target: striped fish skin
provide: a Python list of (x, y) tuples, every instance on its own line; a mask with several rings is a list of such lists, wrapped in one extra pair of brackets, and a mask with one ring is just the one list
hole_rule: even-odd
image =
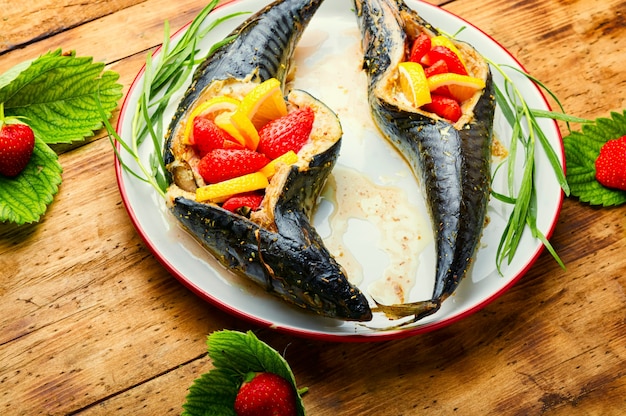
[(283, 85), (288, 73), (294, 49), (304, 30), (323, 0), (282, 0), (274, 2), (251, 17), (232, 32), (234, 39), (220, 48), (198, 67), (193, 79), (174, 116), (165, 140), (164, 158), (170, 174), (171, 185), (168, 191), (168, 205), (172, 213), (191, 234), (195, 236), (214, 257), (230, 270), (259, 284), (268, 291), (297, 306), (325, 317), (354, 321), (369, 321), (373, 317), (368, 301), (358, 288), (350, 283), (343, 268), (328, 251), (311, 222), (312, 212), (327, 178), (335, 164), (341, 147), (342, 129), (336, 114), (318, 100), (301, 91), (290, 91), (287, 97), (291, 106), (310, 106), (315, 110), (316, 126), (320, 120), (319, 133), (310, 135), (314, 150), (302, 156), (297, 164), (276, 173), (267, 189), (262, 208), (249, 218), (227, 211), (215, 204), (196, 202), (192, 193), (197, 186), (178, 133), (188, 114), (198, 102), (220, 93), (220, 87), (249, 83), (257, 84), (270, 78), (278, 78)]
[(400, 0), (355, 0), (355, 8), (361, 32), (364, 57), (364, 68), (368, 76), (368, 97), (373, 119), (385, 136), (404, 156), (421, 183), (431, 218), (435, 242), (436, 261), (435, 282), (431, 300), (397, 305), (379, 305), (380, 310), (393, 317), (413, 316), (414, 322), (439, 310), (443, 301), (453, 294), (460, 282), (468, 273), (484, 227), (491, 183), (490, 167), (493, 121), (495, 106), (493, 84), (489, 67), (482, 57), (470, 46), (461, 42), (455, 42), (467, 59), (471, 59), (473, 71), (485, 80), (486, 87), (472, 98), (469, 104), (464, 104), (464, 117), (454, 125), (428, 112), (408, 109), (394, 101), (389, 90), (389, 85), (400, 62), (404, 60), (409, 39), (421, 31), (433, 36), (438, 34), (435, 28)]

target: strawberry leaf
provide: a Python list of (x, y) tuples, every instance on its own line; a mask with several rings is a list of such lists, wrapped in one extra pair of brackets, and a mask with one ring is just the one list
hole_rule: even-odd
[(18, 117), (32, 128), (36, 138), (35, 151), (25, 170), (15, 178), (0, 178), (0, 222), (13, 222), (19, 225), (39, 220), (58, 191), (62, 170), (56, 154), (47, 144), (68, 143), (93, 136), (93, 132), (103, 126), (103, 115), (109, 118), (122, 95), (122, 85), (117, 83), (119, 75), (112, 71), (104, 71), (104, 63), (93, 63), (92, 57), (75, 57), (73, 53), (65, 54), (58, 50), (41, 56), (33, 60), (21, 62), (0, 76), (0, 99), (6, 117)]
[(0, 221), (7, 221), (22, 224), (38, 221), (52, 201), (54, 196), (57, 192), (61, 179), (62, 168), (58, 161), (57, 154), (35, 135), (35, 145), (31, 159), (25, 169), (16, 178), (7, 178), (0, 175)]
[(277, 374), (290, 382), (297, 393), (297, 407), (299, 416), (303, 416), (305, 412), (300, 393), (297, 388), (295, 378), (286, 360), (275, 350), (260, 340), (250, 331), (244, 333), (235, 331), (223, 330), (211, 334), (207, 339), (208, 353), (215, 368), (195, 380), (189, 391), (184, 408), (183, 416), (192, 416), (209, 414), (219, 416), (235, 416), (234, 405), (235, 399), (240, 386), (248, 373), (253, 372), (269, 372)]
[(5, 115), (10, 116), (21, 116), (39, 136), (44, 141), (49, 144), (64, 143), (80, 140), (93, 135), (94, 130), (100, 129), (103, 125), (98, 106), (97, 96), (108, 118), (122, 95), (122, 86), (116, 82), (119, 75), (112, 71), (104, 71), (104, 63), (93, 63), (92, 57), (77, 57), (72, 54), (62, 54), (61, 50), (45, 54), (29, 63), (28, 67), (22, 63), (3, 76), (4, 82), (0, 82), (0, 102), (4, 103)]
[(618, 138), (626, 134), (626, 110), (622, 113), (612, 112), (610, 118), (599, 118), (593, 123), (583, 125), (580, 131), (573, 132), (563, 139), (566, 157), (567, 180), (571, 190), (571, 195), (577, 197), (582, 201), (593, 205), (614, 206), (626, 203), (626, 191), (607, 188), (601, 185), (595, 178), (595, 162), (604, 143), (610, 140)]

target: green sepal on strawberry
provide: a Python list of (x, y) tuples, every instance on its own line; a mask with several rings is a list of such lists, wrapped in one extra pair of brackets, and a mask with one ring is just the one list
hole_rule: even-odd
[[(605, 144), (611, 141), (619, 139), (626, 134), (626, 109), (622, 113), (612, 112), (609, 118), (598, 118), (593, 123), (583, 124), (580, 131), (573, 131), (563, 139), (565, 152), (567, 179), (572, 195), (591, 205), (614, 206), (626, 203), (626, 191), (619, 189), (605, 186), (598, 180), (597, 175), (596, 163)], [(617, 163), (608, 162), (601, 159), (599, 177), (609, 177), (607, 172), (614, 169), (623, 172), (624, 166)], [(611, 159), (620, 159), (620, 155), (609, 155)]]
[(195, 380), (190, 388), (183, 407), (183, 416), (213, 415), (218, 416), (237, 416), (235, 409), (235, 403), (241, 387), (248, 381), (253, 374), (270, 373), (278, 376), (286, 381), (294, 395), (296, 416), (305, 416), (305, 411), (301, 396), (306, 389), (298, 389), (293, 373), (286, 360), (274, 349), (260, 340), (250, 331), (245, 333), (237, 331), (223, 330), (212, 333), (207, 339), (208, 353), (213, 365), (212, 369)]

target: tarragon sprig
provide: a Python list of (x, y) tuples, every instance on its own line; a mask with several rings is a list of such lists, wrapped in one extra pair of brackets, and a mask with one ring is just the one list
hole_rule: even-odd
[[(169, 22), (164, 22), (164, 39), (160, 52), (160, 59), (154, 61), (151, 53), (147, 55), (141, 88), (131, 125), (130, 139), (128, 143), (120, 137), (110, 123), (105, 123), (108, 135), (118, 160), (124, 170), (141, 181), (150, 184), (163, 198), (168, 185), (163, 157), (161, 150), (164, 136), (162, 118), (174, 94), (181, 89), (200, 60), (196, 58), (199, 51), (197, 44), (213, 29), (226, 20), (247, 12), (238, 12), (216, 19), (202, 29), (204, 21), (217, 5), (220, 0), (212, 0), (193, 20), (181, 39), (172, 47), (170, 40), (170, 29)], [(144, 165), (139, 155), (139, 147), (148, 136), (151, 140), (155, 151), (150, 153), (149, 166)], [(139, 168), (138, 172), (124, 161), (115, 145), (117, 142), (130, 156)], [(228, 37), (210, 47), (209, 54), (223, 44), (232, 40)]]
[[(502, 275), (502, 266), (504, 262), (510, 263), (515, 255), (524, 232), (528, 226), (533, 237), (540, 240), (561, 267), (566, 267), (546, 237), (537, 226), (537, 198), (535, 184), (535, 153), (537, 142), (542, 146), (550, 163), (558, 183), (566, 196), (570, 195), (570, 191), (563, 167), (555, 151), (538, 123), (538, 119), (545, 118), (565, 122), (569, 131), (569, 123), (589, 123), (589, 120), (567, 115), (557, 96), (542, 82), (528, 73), (510, 65), (497, 63), (481, 54), (490, 67), (501, 75), (504, 83), (502, 89), (494, 82), (494, 89), (497, 103), (505, 118), (512, 129), (508, 158), (509, 162), (506, 168), (507, 182), (507, 195), (492, 190), (493, 197), (502, 202), (514, 206), (502, 234), (496, 253), (496, 264), (498, 272)], [(507, 69), (511, 70), (524, 76), (552, 97), (562, 112), (556, 112), (531, 108), (521, 92), (508, 74)], [(515, 162), (519, 150), (523, 152), (523, 169), (519, 190), (515, 189), (517, 174)], [(463, 26), (454, 35), (438, 29), (447, 36), (454, 39), (467, 27)], [(492, 175), (497, 175), (503, 164), (499, 164)]]
[[(538, 122), (541, 117), (566, 122), (569, 130), (569, 123), (587, 123), (589, 120), (567, 115), (557, 97), (541, 82), (520, 69), (504, 64), (498, 64), (484, 57), (491, 67), (503, 77), (504, 84), (502, 89), (495, 85), (496, 100), (505, 118), (512, 128), (512, 133), (509, 154), (509, 163), (507, 169), (507, 195), (492, 191), (492, 196), (505, 203), (512, 204), (513, 208), (500, 240), (496, 255), (496, 263), (499, 273), (505, 260), (510, 263), (515, 255), (524, 231), (528, 227), (533, 237), (540, 240), (561, 267), (565, 268), (564, 264), (546, 237), (537, 226), (537, 199), (535, 183), (535, 153), (538, 143), (542, 147), (550, 163), (556, 179), (565, 195), (569, 195), (570, 191), (563, 167), (557, 155)], [(525, 76), (549, 94), (563, 112), (557, 112), (530, 108), (523, 95), (504, 69), (510, 69)], [(513, 162), (517, 158), (518, 151), (523, 151), (523, 168), (520, 187), (516, 192), (515, 187), (517, 173)]]

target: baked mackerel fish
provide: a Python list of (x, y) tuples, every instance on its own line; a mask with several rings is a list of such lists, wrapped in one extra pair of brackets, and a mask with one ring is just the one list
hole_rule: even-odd
[[(355, 8), (362, 37), (364, 69), (368, 77), (368, 99), (374, 121), (382, 133), (406, 159), (420, 182), (431, 219), (434, 236), (436, 259), (435, 283), (431, 299), (411, 303), (392, 305), (378, 305), (378, 310), (393, 318), (413, 317), (406, 324), (415, 322), (438, 311), (445, 299), (452, 295), (470, 267), (484, 227), (490, 190), (490, 174), (492, 131), (495, 104), (492, 80), (489, 66), (474, 48), (465, 43), (448, 39), (450, 48), (464, 65), (468, 77), (483, 87), (472, 90), (458, 102), (460, 113), (452, 121), (436, 113), (437, 109), (432, 104), (419, 107), (404, 96), (399, 81), (399, 67), (412, 57), (412, 50), (417, 38), (427, 36), (433, 50), (436, 41), (444, 39), (438, 31), (401, 0), (355, 0)], [(419, 61), (433, 64), (438, 55), (432, 54)], [(434, 105), (435, 94), (440, 91), (431, 91)]]
[(274, 294), (298, 306), (326, 317), (356, 321), (369, 321), (372, 317), (370, 306), (361, 291), (349, 282), (343, 268), (337, 263), (312, 225), (310, 219), (318, 197), (338, 157), (342, 134), (341, 126), (336, 115), (321, 102), (303, 91), (293, 90), (286, 97), (288, 111), (308, 106), (313, 110), (315, 118), (307, 143), (298, 151), (295, 163), (278, 165), (266, 188), (260, 208), (249, 214), (229, 211), (214, 201), (198, 200), (196, 191), (206, 185), (198, 172), (198, 158), (184, 139), (187, 125), (193, 122), (190, 115), (204, 103), (215, 97), (240, 98), (263, 82), (274, 79), (280, 81), (281, 97), (285, 94), (285, 83), (291, 71), (292, 56), (297, 42), (323, 0), (280, 0), (272, 3), (256, 13), (235, 29), (223, 44), (202, 62), (193, 75), (192, 83), (181, 100), (166, 134), (164, 145), (164, 158), (170, 182), (167, 194), (168, 207), (181, 224), (204, 245), (213, 256), (229, 270), (253, 280)]

